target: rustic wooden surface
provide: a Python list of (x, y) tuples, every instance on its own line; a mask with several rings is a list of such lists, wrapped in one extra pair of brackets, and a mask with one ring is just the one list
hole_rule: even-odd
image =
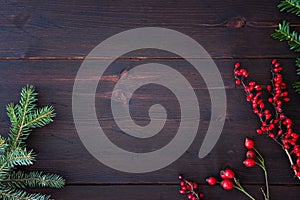
[[(268, 84), (271, 59), (278, 58), (284, 66), (284, 77), (290, 88), (297, 78), (295, 74), (294, 59), (297, 55), (290, 52), (286, 44), (273, 40), (270, 36), (277, 24), (284, 18), (290, 21), (294, 27), (300, 26), (299, 19), (290, 14), (281, 14), (276, 7), (279, 1), (261, 0), (242, 1), (196, 0), (187, 1), (183, 0), (172, 1), (140, 0), (114, 1), (109, 0), (67, 1), (10, 1), (0, 0), (0, 7), (0, 109), (0, 132), (5, 134), (9, 126), (8, 119), (5, 113), (5, 105), (12, 101), (17, 101), (21, 87), (27, 84), (33, 84), (38, 88), (40, 105), (52, 104), (56, 109), (57, 115), (54, 123), (44, 128), (35, 130), (29, 140), (29, 146), (38, 153), (36, 164), (30, 168), (58, 173), (66, 178), (67, 186), (60, 190), (38, 190), (53, 194), (54, 199), (99, 199), (103, 200), (126, 199), (185, 199), (178, 192), (177, 175), (182, 173), (187, 177), (204, 184), (205, 177), (216, 174), (221, 168), (229, 166), (239, 172), (239, 177), (249, 190), (259, 198), (259, 187), (264, 183), (259, 168), (247, 169), (241, 164), (244, 157), (243, 139), (247, 136), (256, 139), (258, 147), (262, 148), (269, 168), (272, 199), (300, 199), (300, 183), (294, 179), (286, 158), (282, 153), (279, 147), (266, 137), (254, 135), (258, 123), (257, 118), (251, 113), (250, 106), (245, 102), (242, 90), (234, 85), (232, 73), (233, 65), (237, 61), (248, 67), (253, 79), (264, 85)], [(92, 157), (81, 143), (75, 128), (72, 113), (72, 89), (76, 74), (84, 58), (94, 47), (107, 38), (117, 33), (133, 28), (151, 26), (174, 29), (188, 35), (201, 44), (213, 58), (221, 73), (225, 85), (228, 101), (225, 125), (220, 139), (211, 153), (204, 159), (198, 159), (198, 151), (203, 139), (202, 133), (207, 130), (210, 117), (210, 99), (204, 82), (185, 61), (176, 55), (160, 51), (148, 50), (137, 51), (124, 55), (110, 67), (105, 76), (104, 87), (97, 90), (97, 114), (107, 135), (121, 147), (131, 151), (145, 151), (158, 148), (167, 143), (177, 130), (180, 116), (177, 110), (172, 111), (177, 100), (163, 88), (143, 88), (131, 100), (132, 113), (141, 125), (149, 123), (148, 110), (149, 106), (160, 101), (171, 111), (166, 126), (158, 136), (146, 141), (136, 141), (120, 133), (109, 111), (109, 96), (122, 71), (144, 63), (156, 62), (172, 66), (188, 77), (200, 100), (201, 121), (197, 137), (189, 149), (180, 159), (164, 169), (146, 174), (130, 174), (116, 171), (105, 166)], [(226, 192), (220, 188), (203, 186), (207, 199), (246, 199), (238, 191)], [(300, 131), (297, 126), (300, 122), (300, 97), (290, 90), (292, 100), (284, 109), (295, 121), (296, 130)], [(155, 89), (155, 95), (148, 92)], [(100, 57), (96, 59), (111, 59)]]

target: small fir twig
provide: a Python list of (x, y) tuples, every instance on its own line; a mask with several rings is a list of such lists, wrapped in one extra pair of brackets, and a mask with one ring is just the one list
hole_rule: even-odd
[(52, 122), (54, 117), (55, 117), (54, 108), (50, 106), (46, 106), (42, 108), (37, 108), (37, 94), (33, 86), (27, 86), (21, 89), (21, 98), (18, 104), (10, 103), (7, 107), (7, 111), (11, 124), (8, 138), (6, 139), (0, 136), (0, 199), (7, 200), (46, 200), (50, 199), (50, 195), (45, 195), (38, 193), (29, 193), (24, 190), (28, 187), (46, 187), (59, 188), (63, 187), (65, 182), (63, 178), (58, 175), (34, 171), (26, 172), (16, 169), (20, 166), (28, 166), (33, 164), (36, 156), (32, 150), (27, 150), (26, 145), (26, 141), (32, 129), (44, 126)]
[(283, 22), (278, 24), (278, 30), (277, 28), (273, 34), (272, 33), (273, 38), (277, 39), (281, 41), (287, 41), (290, 47), (290, 49), (295, 51), (296, 52), (300, 52), (300, 36), (298, 32), (294, 30), (295, 31), (291, 31), (290, 28), (290, 24), (284, 20), (283, 21)]
[(284, 0), (279, 3), (278, 7), (282, 13), (284, 11), (296, 14), (298, 16), (300, 16), (300, 0)]

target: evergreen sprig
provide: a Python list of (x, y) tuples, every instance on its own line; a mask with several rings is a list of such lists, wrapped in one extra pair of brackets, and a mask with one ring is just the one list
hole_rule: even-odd
[(300, 37), (299, 33), (295, 31), (295, 30), (291, 32), (289, 23), (285, 21), (281, 22), (283, 23), (279, 23), (278, 27), (272, 35), (275, 39), (279, 39), (281, 41), (287, 41), (289, 45), (291, 50), (293, 50), (296, 52), (300, 52)]
[(284, 11), (296, 14), (298, 16), (300, 16), (300, 0), (284, 0), (283, 2), (282, 0), (278, 6), (278, 7), (282, 13), (283, 10)]
[[(297, 93), (300, 94), (300, 81), (298, 81), (294, 83), (294, 88)], [(298, 58), (296, 59), (297, 75), (299, 75), (300, 77), (300, 58)]]
[(26, 141), (32, 129), (44, 126), (52, 122), (54, 117), (55, 117), (54, 108), (50, 106), (46, 106), (41, 108), (37, 108), (37, 94), (33, 86), (27, 86), (22, 88), (20, 100), (18, 104), (11, 103), (6, 106), (11, 125), (8, 138), (6, 139), (0, 136), (0, 199), (7, 200), (46, 200), (50, 199), (50, 196), (37, 193), (29, 193), (25, 191), (26, 187), (45, 187), (60, 188), (64, 186), (65, 181), (61, 176), (54, 174), (50, 174), (36, 171), (28, 172), (17, 170), (17, 166), (28, 166), (33, 164), (36, 156), (32, 150), (27, 150), (26, 145)]
[[(278, 27), (272, 35), (272, 37), (281, 41), (287, 41), (288, 45), (289, 45), (290, 49), (298, 53), (300, 52), (300, 34), (296, 31), (295, 30), (291, 31), (290, 24), (284, 20), (283, 19), (283, 23), (279, 23)], [(296, 14), (298, 16), (300, 16), (300, 0), (284, 0), (279, 3), (278, 7), (282, 13), (282, 11), (284, 11)], [(300, 81), (298, 81), (294, 83), (294, 88), (297, 93), (300, 94)], [(300, 75), (300, 59), (298, 58), (297, 57), (296, 64), (297, 70), (297, 74)]]

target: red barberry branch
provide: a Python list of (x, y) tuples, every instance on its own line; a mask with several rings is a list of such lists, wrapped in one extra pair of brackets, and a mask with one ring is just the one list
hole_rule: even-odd
[[(253, 81), (247, 82), (246, 80), (249, 74), (248, 71), (240, 66), (240, 62), (235, 64), (234, 73), (237, 86), (238, 85), (242, 85), (246, 94), (246, 100), (252, 103), (253, 112), (258, 115), (259, 119), (261, 123), (261, 127), (256, 130), (257, 134), (266, 134), (278, 144), (279, 144), (284, 151), (288, 158), (292, 168), (296, 177), (300, 180), (300, 147), (298, 143), (299, 134), (294, 131), (292, 127), (293, 123), (291, 119), (286, 116), (282, 108), (282, 104), (291, 101), (286, 90), (286, 84), (283, 80), (281, 71), (283, 69), (278, 61), (274, 59), (272, 62), (272, 70), (271, 68), (272, 77), (271, 84), (266, 87), (270, 95), (267, 102), (262, 97), (262, 87), (258, 84)], [(273, 109), (271, 110), (267, 109), (269, 103)]]
[[(249, 193), (246, 190), (242, 185), (237, 177), (235, 172), (231, 169), (228, 168), (220, 171), (218, 180), (213, 176), (207, 177), (206, 182), (211, 186), (219, 185), (225, 190), (230, 190), (235, 189), (241, 192), (245, 195), (252, 200), (256, 199)], [(264, 159), (261, 153), (255, 148), (255, 144), (252, 139), (246, 138), (244, 144), (247, 149), (246, 158), (243, 163), (246, 167), (250, 168), (256, 165), (262, 168), (264, 172), (265, 177), (265, 181), (266, 193), (262, 187), (261, 189), (262, 193), (265, 200), (270, 200), (269, 187), (267, 170)], [(186, 195), (189, 200), (198, 200), (204, 197), (204, 193), (198, 193), (194, 190), (198, 188), (197, 183), (186, 180), (180, 174), (179, 178), (180, 182), (180, 188), (179, 193)]]
[(179, 192), (182, 194), (185, 194), (189, 200), (199, 200), (204, 198), (204, 194), (201, 192), (197, 192), (198, 186), (198, 184), (194, 182), (188, 181), (186, 179), (185, 180), (181, 174), (179, 177), (181, 187)]

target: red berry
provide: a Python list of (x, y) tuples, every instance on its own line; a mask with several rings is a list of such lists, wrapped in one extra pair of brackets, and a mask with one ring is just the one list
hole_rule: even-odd
[(273, 103), (273, 98), (269, 97), (271, 98), (268, 98), (268, 101), (271, 103)]
[(216, 178), (214, 177), (210, 177), (206, 179), (206, 182), (210, 185), (212, 186), (216, 184), (217, 182)]
[(240, 67), (240, 63), (238, 61), (235, 65), (235, 68), (239, 68)]
[(255, 164), (255, 160), (251, 158), (246, 158), (248, 159), (244, 160), (243, 164), (247, 167), (253, 167)]
[(270, 93), (272, 91), (272, 87), (273, 86), (269, 85), (268, 84), (267, 89)]
[(296, 161), (297, 165), (300, 166), (300, 159), (299, 157)]
[(236, 85), (240, 85), (241, 83), (241, 79), (240, 81), (239, 79), (235, 81)]
[(261, 91), (262, 89), (262, 87), (258, 85), (256, 85), (255, 88), (257, 91)]
[(249, 86), (255, 86), (256, 84), (256, 83), (252, 81), (252, 82), (249, 83)]
[(298, 137), (300, 136), (296, 133), (292, 133), (291, 136), (296, 139), (300, 138)]
[(184, 181), (180, 181), (180, 186), (184, 186), (185, 184), (185, 182)]
[(252, 149), (254, 146), (254, 141), (251, 139), (247, 138), (246, 137), (245, 142), (244, 144), (247, 149)]
[(286, 118), (284, 122), (288, 124), (291, 124), (293, 122), (288, 118)]
[(222, 179), (226, 179), (225, 175), (223, 170), (220, 171), (220, 176)]
[(264, 132), (260, 129), (258, 129), (256, 130), (257, 134), (262, 134)]
[(256, 152), (253, 150), (248, 150), (246, 153), (246, 157), (249, 158), (255, 158), (256, 156)]
[(223, 180), (221, 183), (221, 187), (222, 185), (223, 189), (227, 190), (231, 190), (234, 186), (234, 183), (230, 180), (228, 179)]
[(277, 62), (277, 60), (275, 59), (274, 60), (273, 58), (272, 63), (274, 66)]
[(234, 171), (230, 169), (226, 169), (226, 171), (225, 169), (223, 173), (226, 179), (232, 179), (236, 176), (235, 175)]
[(205, 196), (204, 193), (199, 193), (199, 197), (202, 198), (206, 197)]
[(297, 166), (293, 165), (292, 168), (293, 170), (297, 170), (299, 168)]
[(194, 194), (189, 193), (187, 196), (188, 199), (192, 199), (193, 195)]
[(193, 183), (193, 189), (197, 189), (198, 186), (197, 183)]
[(185, 194), (187, 192), (185, 190), (181, 190), (179, 191), (181, 194)]
[(289, 102), (290, 100), (291, 99), (287, 97), (287, 98), (282, 99), (286, 102)]

